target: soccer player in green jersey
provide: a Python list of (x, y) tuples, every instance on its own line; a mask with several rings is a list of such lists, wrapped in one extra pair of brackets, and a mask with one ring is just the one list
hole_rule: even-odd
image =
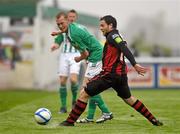
[[(72, 46), (79, 50), (80, 54), (80, 56), (73, 57), (76, 62), (79, 62), (84, 59), (87, 59), (88, 65), (87, 63), (87, 68), (85, 74), (84, 85), (93, 77), (100, 73), (102, 69), (102, 52), (103, 48), (99, 41), (92, 35), (90, 34), (86, 28), (82, 25), (75, 23), (69, 23), (66, 14), (65, 14), (61, 12), (61, 13), (58, 14), (56, 18), (56, 22), (59, 27), (61, 31), (61, 33), (65, 33)], [(112, 114), (108, 109), (106, 105), (99, 94), (95, 96), (90, 98), (89, 103), (88, 115), (87, 118), (78, 120), (81, 123), (86, 123), (93, 122), (94, 114), (96, 109), (96, 105), (99, 107), (102, 112), (102, 116), (97, 120), (96, 119), (96, 123), (100, 123), (113, 118)], [(63, 34), (59, 34), (55, 40), (55, 42), (62, 42), (63, 38)]]

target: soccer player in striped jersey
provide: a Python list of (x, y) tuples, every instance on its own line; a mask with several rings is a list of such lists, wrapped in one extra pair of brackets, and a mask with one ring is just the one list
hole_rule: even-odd
[(79, 117), (84, 111), (86, 107), (89, 97), (96, 95), (104, 91), (109, 88), (113, 88), (117, 93), (118, 96), (123, 99), (125, 103), (126, 103), (136, 110), (136, 111), (140, 113), (151, 123), (156, 126), (161, 126), (164, 124), (163, 123), (155, 118), (155, 117), (143, 103), (135, 97), (131, 95), (131, 93), (128, 84), (127, 71), (127, 67), (125, 61), (125, 57), (128, 59), (138, 74), (143, 75), (146, 73), (147, 69), (140, 65), (135, 61), (134, 57), (128, 48), (127, 45), (126, 41), (123, 40), (119, 33), (117, 29), (116, 30), (117, 24), (116, 19), (110, 15), (109, 15), (102, 17), (100, 20), (100, 29), (105, 37), (106, 37), (106, 41), (103, 52), (103, 57), (102, 59), (103, 65), (101, 73), (97, 76), (96, 76), (83, 88), (74, 108), (72, 110), (67, 119), (61, 123), (59, 124), (62, 126), (74, 126), (74, 124)]
[[(67, 15), (63, 13), (59, 13), (57, 16), (57, 23), (61, 31), (61, 32), (52, 33), (55, 34), (60, 34), (56, 37), (55, 41), (57, 45), (56, 44), (52, 46), (52, 50), (57, 47), (58, 49), (63, 39), (63, 35), (65, 35), (68, 42), (69, 40), (71, 44), (71, 45), (75, 47), (80, 51), (81, 55), (82, 56), (76, 55), (74, 55), (74, 61), (79, 62), (83, 59), (87, 59), (88, 63), (87, 68), (85, 74), (84, 83), (88, 82), (89, 80), (100, 72), (102, 68), (102, 61), (101, 63), (102, 57), (102, 45), (87, 31), (85, 27), (76, 23), (72, 23), (69, 19), (71, 15), (73, 14), (69, 15), (69, 11)], [(96, 106), (98, 106), (102, 112), (102, 116), (98, 119), (97, 118), (96, 123), (101, 123), (108, 120), (112, 119), (113, 117), (112, 113), (109, 110), (107, 106), (104, 102), (100, 95), (96, 95), (96, 96), (90, 98), (89, 103), (88, 114), (87, 118), (81, 119), (78, 121), (81, 123), (88, 123), (93, 122), (94, 114), (95, 114)], [(68, 29), (68, 23), (70, 28), (69, 31), (64, 31), (64, 27)]]
[[(67, 111), (67, 87), (66, 85), (68, 77), (70, 77), (71, 86), (72, 96), (72, 106), (73, 106), (76, 100), (79, 86), (78, 83), (78, 77), (80, 69), (80, 63), (76, 63), (73, 58), (80, 55), (78, 51), (72, 46), (67, 38), (65, 33), (62, 33), (62, 37), (63, 38), (55, 38), (55, 42), (56, 43), (52, 44), (51, 49), (53, 51), (57, 49), (61, 46), (61, 48), (59, 57), (59, 71), (58, 71), (60, 82), (59, 94), (60, 98), (61, 107), (59, 112), (62, 113), (66, 113)], [(70, 10), (67, 15), (68, 21), (72, 23), (72, 22), (76, 21), (76, 20), (78, 16), (75, 10)], [(61, 34), (61, 32), (57, 31), (59, 32), (52, 32), (52, 34), (50, 35), (54, 36), (60, 34)]]

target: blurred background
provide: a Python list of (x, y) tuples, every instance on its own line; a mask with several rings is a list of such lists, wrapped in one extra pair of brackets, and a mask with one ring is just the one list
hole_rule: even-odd
[(141, 63), (148, 68), (148, 73), (143, 77), (137, 76), (137, 74), (129, 64), (129, 85), (133, 88), (180, 88), (180, 0), (85, 0), (25, 0), (1, 0), (0, 3), (0, 90), (9, 89), (46, 89), (53, 90), (58, 87), (58, 77), (57, 72), (59, 51), (51, 53), (50, 51), (50, 47), (54, 39), (50, 34), (53, 31), (58, 30), (55, 21), (56, 14), (61, 11), (67, 11), (73, 9), (77, 11), (79, 15), (78, 22), (84, 25), (97, 37), (100, 42), (104, 42), (105, 38), (101, 34), (98, 28), (99, 24), (99, 18), (105, 15), (109, 14), (117, 18), (118, 24), (118, 29), (123, 37), (128, 42), (128, 46), (131, 50), (139, 63)]

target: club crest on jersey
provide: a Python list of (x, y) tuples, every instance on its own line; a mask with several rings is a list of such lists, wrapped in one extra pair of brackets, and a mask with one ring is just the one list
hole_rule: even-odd
[(115, 41), (116, 43), (120, 43), (122, 40), (118, 34), (113, 34), (112, 37)]

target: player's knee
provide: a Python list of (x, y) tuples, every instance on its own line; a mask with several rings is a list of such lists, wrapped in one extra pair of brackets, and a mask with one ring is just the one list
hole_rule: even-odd
[(63, 86), (65, 86), (67, 81), (67, 77), (63, 76), (60, 76), (60, 84)]
[(77, 84), (77, 80), (78, 79), (74, 78), (72, 79), (71, 80), (71, 84), (73, 85)]
[(76, 84), (78, 80), (78, 78), (77, 74), (71, 74), (70, 78), (71, 84)]
[(60, 82), (60, 85), (64, 87), (66, 86), (66, 82)]
[(82, 89), (80, 93), (79, 99), (82, 100), (87, 101), (88, 100), (90, 96), (88, 95), (84, 89)]
[(135, 97), (131, 96), (129, 98), (123, 99), (127, 104), (131, 106), (135, 103), (137, 99)]
[(65, 86), (67, 81), (67, 80), (62, 78), (61, 80), (60, 78), (60, 82), (61, 86)]

